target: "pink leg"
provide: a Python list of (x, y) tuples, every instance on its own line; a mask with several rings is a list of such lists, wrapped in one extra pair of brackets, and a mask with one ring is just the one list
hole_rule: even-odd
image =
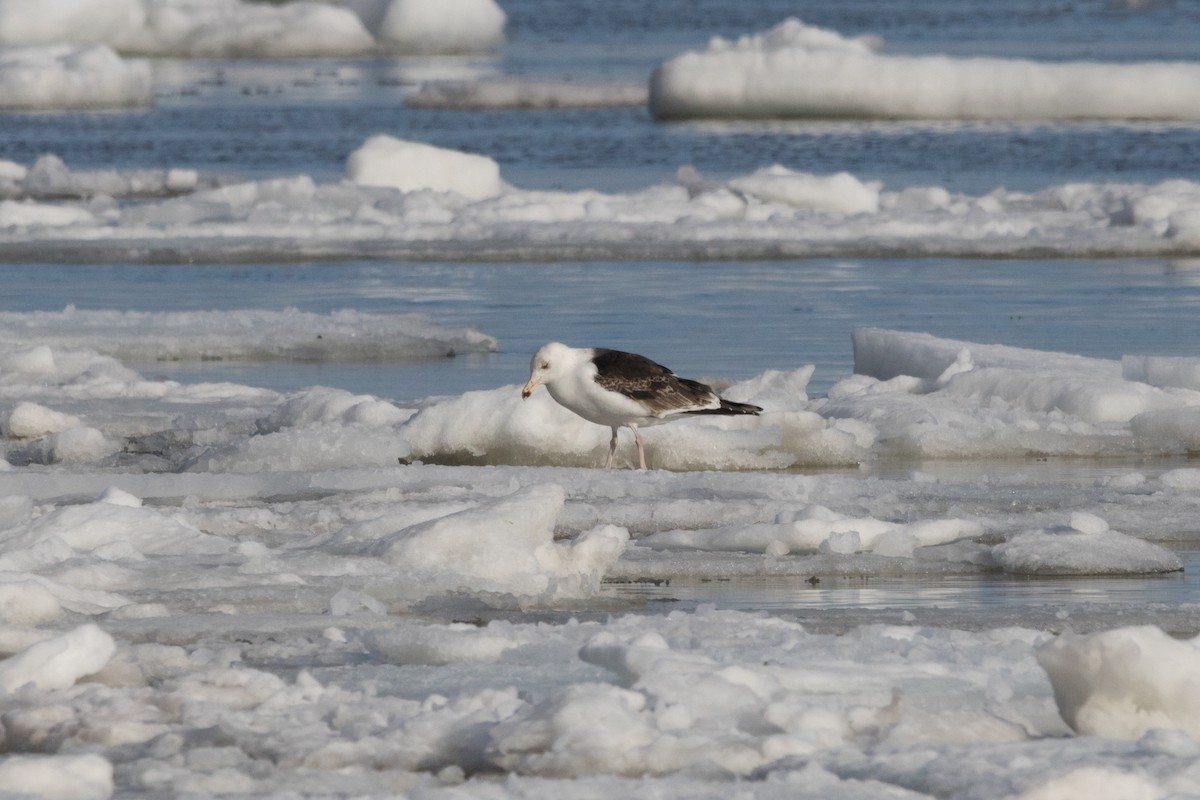
[(614, 454), (617, 444), (617, 437), (618, 427), (611, 427), (612, 435), (607, 460), (605, 466), (606, 469), (611, 469), (613, 465)]
[(637, 428), (636, 425), (629, 425), (634, 434), (639, 456), (639, 469), (643, 470), (647, 469), (644, 450), (644, 441)]

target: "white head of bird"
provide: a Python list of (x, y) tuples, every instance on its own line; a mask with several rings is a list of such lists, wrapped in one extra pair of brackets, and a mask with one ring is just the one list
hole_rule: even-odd
[(522, 398), (527, 400), (538, 385), (552, 385), (580, 360), (580, 351), (558, 342), (552, 342), (541, 347), (533, 356), (530, 369), (531, 375), (529, 380), (522, 389)]

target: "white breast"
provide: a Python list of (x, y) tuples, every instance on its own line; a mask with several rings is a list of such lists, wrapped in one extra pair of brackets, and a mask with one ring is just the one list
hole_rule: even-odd
[(648, 415), (645, 408), (637, 401), (615, 392), (608, 391), (595, 382), (595, 367), (589, 364), (586, 368), (577, 370), (546, 387), (556, 401), (585, 419), (595, 423), (612, 427), (632, 424), (647, 425), (658, 421)]

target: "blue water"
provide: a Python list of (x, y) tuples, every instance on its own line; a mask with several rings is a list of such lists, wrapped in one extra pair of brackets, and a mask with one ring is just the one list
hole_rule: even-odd
[(751, 377), (765, 370), (817, 365), (809, 395), (820, 395), (853, 370), (851, 330), (862, 325), (929, 332), (939, 336), (1117, 359), (1126, 354), (1195, 356), (1200, 338), (1200, 263), (1153, 260), (1076, 261), (894, 260), (483, 264), (354, 262), (232, 265), (5, 265), (4, 310), (59, 310), (71, 302), (81, 309), (172, 310), (293, 307), (321, 313), (344, 308), (380, 313), (423, 313), (446, 324), (473, 326), (500, 339), (498, 354), (380, 368), (374, 364), (146, 364), (146, 371), (181, 380), (227, 380), (289, 391), (320, 383), (406, 402), (425, 397), (520, 383), (526, 379), (530, 354), (546, 341), (559, 340), (578, 346), (606, 346), (646, 353), (684, 374), (731, 380)]
[(882, 180), (888, 188), (931, 184), (976, 193), (998, 188), (1031, 189), (1074, 180), (1148, 182), (1200, 174), (1200, 125), (833, 122), (655, 124), (643, 108), (468, 111), (405, 108), (403, 94), (423, 79), (526, 75), (561, 79), (644, 83), (657, 63), (687, 49), (702, 48), (713, 34), (729, 37), (762, 31), (790, 16), (849, 35), (878, 34), (891, 52), (1111, 61), (1200, 59), (1200, 4), (1183, 1), (1141, 12), (1108, 8), (1103, 0), (1069, 3), (1028, 0), (858, 0), (842, 3), (729, 0), (575, 3), (552, 0), (513, 0), (502, 3), (509, 16), (508, 45), (492, 55), (436, 59), (163, 60), (154, 63), (158, 100), (153, 110), (92, 113), (0, 113), (0, 157), (28, 163), (44, 152), (56, 153), (74, 168), (186, 167), (249, 178), (304, 173), (326, 181), (341, 177), (347, 155), (372, 134), (384, 133), (487, 154), (498, 161), (508, 182), (528, 188), (632, 189), (671, 179), (679, 165), (691, 164), (716, 178), (743, 173), (777, 162), (811, 173), (850, 171), (861, 178)]

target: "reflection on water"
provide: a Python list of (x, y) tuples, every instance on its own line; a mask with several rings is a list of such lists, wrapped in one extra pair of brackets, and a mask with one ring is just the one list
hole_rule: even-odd
[(985, 613), (990, 609), (1017, 611), (1034, 607), (1055, 608), (1066, 617), (1071, 606), (1095, 604), (1149, 608), (1157, 604), (1177, 605), (1200, 601), (1200, 550), (1179, 550), (1186, 567), (1182, 573), (1143, 576), (1021, 577), (1000, 574), (896, 577), (863, 577), (817, 576), (813, 577), (703, 580), (678, 579), (656, 585), (652, 583), (614, 584), (607, 589), (621, 599), (642, 602), (669, 602), (688, 608), (707, 603), (721, 608), (751, 611), (826, 610), (943, 609), (966, 615)]
[(952, 259), (818, 260), (795, 262), (472, 264), (401, 264), (378, 262), (190, 266), (6, 265), (6, 311), (108, 308), (165, 311), (292, 307), (321, 314), (346, 307), (373, 313), (424, 313), (443, 325), (476, 327), (500, 339), (500, 352), (481, 358), (403, 365), (269, 365), (252, 369), (230, 364), (164, 365), (159, 370), (181, 381), (229, 380), (288, 391), (320, 383), (406, 402), (426, 397), (521, 383), (527, 376), (529, 355), (548, 340), (582, 346), (599, 345), (645, 353), (682, 373), (701, 378), (743, 380), (769, 369), (792, 370), (811, 363), (818, 367), (808, 393), (817, 397), (853, 369), (851, 330), (864, 325), (926, 332), (943, 337), (1117, 359), (1126, 354), (1194, 356), (1200, 333), (1200, 288), (1196, 271), (1158, 259), (1098, 261), (964, 261)]

